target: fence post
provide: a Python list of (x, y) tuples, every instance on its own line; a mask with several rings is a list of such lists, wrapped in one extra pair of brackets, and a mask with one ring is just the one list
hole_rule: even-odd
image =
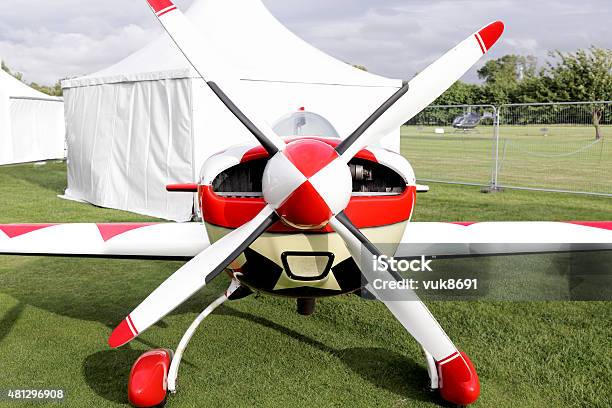
[(494, 126), (495, 143), (494, 152), (494, 166), (493, 181), (492, 190), (496, 192), (499, 188), (498, 180), (499, 174), (499, 148), (500, 126), (500, 122), (501, 106), (497, 107), (494, 107), (494, 115), (495, 113)]

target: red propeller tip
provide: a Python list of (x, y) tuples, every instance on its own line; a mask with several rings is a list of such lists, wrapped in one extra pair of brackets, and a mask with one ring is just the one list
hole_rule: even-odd
[(469, 405), (475, 402), (478, 398), (480, 394), (480, 382), (475, 367), (465, 353), (461, 352), (457, 357), (438, 363), (438, 370), (440, 374), (441, 388), (441, 395), (443, 399), (449, 402), (460, 405)]
[(115, 329), (112, 333), (108, 340), (108, 343), (111, 348), (117, 348), (129, 342), (136, 337), (137, 333), (133, 331), (128, 321), (129, 317), (121, 322)]
[(496, 43), (503, 33), (505, 27), (503, 21), (495, 21), (479, 31), (479, 34), (487, 51)]
[(152, 9), (157, 13), (163, 10), (174, 6), (174, 3), (170, 0), (147, 0)]

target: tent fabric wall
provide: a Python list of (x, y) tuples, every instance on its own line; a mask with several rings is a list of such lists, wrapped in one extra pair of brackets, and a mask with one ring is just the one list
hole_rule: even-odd
[[(98, 73), (62, 82), (66, 103), (69, 167), (67, 197), (106, 207), (127, 210), (177, 221), (189, 221), (193, 204), (193, 194), (165, 193), (164, 186), (174, 182), (196, 182), (201, 166), (208, 157), (235, 144), (253, 141), (253, 137), (221, 103), (189, 64), (166, 34), (114, 65)], [(326, 117), (343, 137), (347, 136), (367, 117), (402, 85), (402, 81), (385, 78), (358, 70), (325, 54), (298, 38), (273, 17), (259, 0), (196, 0), (186, 13), (202, 34), (202, 48), (210, 55), (214, 55), (216, 64), (227, 67), (229, 82), (217, 81), (234, 98), (271, 125), (281, 117), (302, 107)], [(399, 152), (399, 128), (385, 138), (381, 145)], [(163, 126), (171, 130), (170, 142), (161, 143)], [(127, 112), (131, 115), (130, 126), (116, 125)], [(135, 90), (130, 99), (125, 95), (116, 98), (125, 88)], [(147, 160), (134, 154), (134, 145), (141, 155), (146, 153)], [(171, 89), (181, 83), (181, 91)], [(159, 114), (164, 106), (168, 113)]]
[(48, 96), (31, 88), (0, 69), (0, 165), (30, 162), (51, 159), (60, 159), (65, 157), (65, 131), (64, 108), (62, 99)]
[[(389, 88), (287, 83), (252, 81), (241, 81), (241, 90), (240, 94), (242, 102), (256, 108), (256, 112), (270, 125), (274, 125), (276, 121), (289, 113), (297, 111), (301, 106), (330, 120), (342, 138), (347, 137), (379, 106), (391, 96), (397, 89)], [(193, 105), (194, 125), (195, 167), (197, 172), (206, 159), (215, 153), (237, 144), (253, 142), (253, 137), (217, 99), (203, 81), (194, 79)], [(379, 144), (387, 149), (399, 152), (400, 143), (399, 129), (386, 136)], [(263, 98), (266, 103), (260, 103)]]
[(13, 140), (11, 128), (10, 109), (10, 98), (9, 94), (0, 88), (0, 165), (14, 162), (13, 161)]
[(10, 102), (11, 129), (13, 137), (13, 163), (23, 163), (49, 159), (60, 159), (65, 157), (65, 134), (64, 107), (62, 101), (12, 98)]
[(84, 200), (101, 207), (116, 208), (152, 216), (160, 216), (179, 221), (190, 220), (192, 212), (192, 194), (168, 194), (165, 190), (165, 185), (194, 179), (191, 102), (191, 79), (169, 80), (149, 81), (66, 89), (66, 114), (68, 119), (68, 184), (67, 197)]

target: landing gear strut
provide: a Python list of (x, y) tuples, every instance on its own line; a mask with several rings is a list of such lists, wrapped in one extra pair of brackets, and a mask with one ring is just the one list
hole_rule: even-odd
[(192, 323), (183, 336), (175, 352), (165, 349), (157, 349), (146, 352), (135, 362), (130, 373), (128, 385), (128, 398), (131, 404), (136, 407), (153, 407), (161, 405), (165, 402), (168, 392), (175, 393), (179, 367), (185, 350), (198, 327), (212, 312), (232, 297), (233, 293), (237, 295), (245, 290), (235, 278), (225, 293), (208, 306)]
[(313, 298), (298, 298), (297, 301), (297, 313), (303, 316), (310, 316), (314, 313), (315, 309), (316, 300)]

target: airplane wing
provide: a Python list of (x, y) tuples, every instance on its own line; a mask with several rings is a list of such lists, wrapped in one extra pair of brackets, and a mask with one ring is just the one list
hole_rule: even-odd
[[(193, 223), (125, 223), (96, 224), (90, 223), (60, 224), (20, 224), (0, 225), (0, 254), (73, 256), (123, 258), (191, 259), (210, 245), (202, 224)], [(396, 256), (401, 257), (422, 256), (420, 255), (455, 258), (474, 256), (605, 250), (612, 250), (612, 222), (492, 222), (470, 223), (410, 222)]]
[(454, 258), (480, 256), (586, 251), (612, 250), (612, 222), (492, 222), (468, 223), (415, 222), (410, 222), (396, 254), (397, 257), (415, 257), (420, 255)]
[(22, 224), (0, 225), (0, 254), (73, 256), (123, 258), (191, 259), (210, 245), (203, 225), (198, 223), (113, 223), (109, 224), (75, 223), (73, 224)]

